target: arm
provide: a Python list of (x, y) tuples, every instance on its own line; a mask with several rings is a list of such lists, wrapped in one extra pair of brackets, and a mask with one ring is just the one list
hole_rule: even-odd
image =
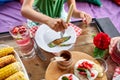
[(47, 24), (49, 27), (56, 31), (60, 31), (66, 28), (67, 28), (67, 27), (63, 21), (62, 19), (55, 19), (45, 15), (34, 10), (32, 7), (34, 0), (24, 0), (21, 10), (21, 14), (25, 17), (36, 22)]
[(47, 16), (42, 14), (43, 13), (39, 13), (34, 10), (33, 9), (32, 7), (34, 0), (24, 0), (21, 10), (22, 15), (27, 18), (34, 21), (41, 23), (46, 23), (47, 25), (48, 20), (51, 19), (51, 18)]
[(68, 2), (68, 8), (70, 5), (71, 4), (75, 5), (74, 6), (73, 12), (72, 16), (76, 18), (82, 18), (83, 22), (84, 22), (88, 24), (90, 23), (92, 19), (90, 15), (84, 12), (79, 10), (76, 8), (76, 4), (75, 0), (68, 0), (67, 4)]

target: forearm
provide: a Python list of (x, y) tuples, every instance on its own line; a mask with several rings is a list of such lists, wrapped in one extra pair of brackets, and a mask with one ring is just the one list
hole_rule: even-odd
[[(21, 13), (25, 17), (36, 22), (38, 22), (38, 23), (44, 23), (47, 24), (48, 20), (50, 20), (53, 19), (51, 17), (47, 16), (34, 10), (34, 9), (32, 9), (32, 2), (28, 2), (29, 0), (25, 0), (25, 2), (23, 4), (22, 8), (21, 8)], [(32, 0), (31, 0), (32, 1)], [(33, 0), (34, 1), (34, 0)], [(27, 4), (26, 4), (27, 3)]]
[(27, 18), (34, 21), (39, 23), (43, 23), (47, 24), (48, 20), (52, 19), (51, 18), (41, 13), (39, 13), (31, 9), (23, 9), (25, 10), (21, 10), (22, 15)]
[(72, 16), (76, 18), (80, 17), (77, 15), (80, 15), (75, 13), (77, 12), (78, 14), (79, 11), (76, 6), (76, 4), (75, 0), (68, 0), (67, 4), (68, 2), (68, 6), (69, 8), (72, 3), (74, 7), (73, 9), (73, 13)]

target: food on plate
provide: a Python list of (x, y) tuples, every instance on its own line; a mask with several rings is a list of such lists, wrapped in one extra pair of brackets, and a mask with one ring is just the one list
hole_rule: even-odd
[(67, 73), (69, 74), (64, 74), (61, 76), (60, 76), (58, 80), (80, 80), (73, 74)]
[(14, 74), (5, 79), (6, 80), (27, 80), (25, 77), (23, 72), (22, 71), (18, 71), (20, 72), (17, 72)]
[(52, 48), (58, 45), (58, 46), (62, 43), (68, 41), (71, 37), (72, 36), (67, 36), (65, 37), (64, 37), (57, 39), (54, 40), (47, 45), (51, 48)]
[(102, 77), (103, 75), (103, 68), (98, 64), (92, 61), (85, 59), (81, 59), (83, 60), (79, 60), (75, 65), (74, 70), (75, 75), (81, 80), (93, 80), (97, 78), (98, 77)]
[(14, 54), (14, 48), (12, 47), (3, 47), (5, 48), (1, 48), (0, 51), (0, 57), (2, 57), (10, 54)]
[(0, 80), (29, 80), (29, 79), (24, 68), (23, 64), (21, 62), (19, 57), (15, 51), (14, 48), (7, 45), (1, 44), (0, 47)]
[(13, 56), (15, 55), (6, 55), (8, 56), (1, 57), (0, 60), (0, 68), (1, 68), (7, 65), (16, 61), (15, 57)]
[(0, 69), (0, 80), (3, 80), (8, 77), (17, 72), (21, 70), (22, 68), (19, 62), (16, 62), (12, 63)]

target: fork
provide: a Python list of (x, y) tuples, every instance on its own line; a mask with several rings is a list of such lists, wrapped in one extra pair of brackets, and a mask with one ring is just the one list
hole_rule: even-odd
[(60, 34), (61, 38), (62, 38), (65, 32), (65, 30), (61, 31)]

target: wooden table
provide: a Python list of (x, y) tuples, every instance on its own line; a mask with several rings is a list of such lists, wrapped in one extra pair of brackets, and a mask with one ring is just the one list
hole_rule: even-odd
[[(56, 55), (53, 55), (55, 54), (49, 53), (41, 49), (42, 53), (47, 57), (47, 61), (42, 61), (37, 55), (37, 53), (33, 58), (29, 59), (25, 59), (21, 58), (23, 62), (23, 64), (24, 64), (29, 76), (30, 80), (40, 80), (45, 78), (45, 73), (48, 66), (50, 62), (50, 59)], [(95, 23), (91, 23), (87, 28), (83, 29), (83, 33), (78, 37), (75, 45), (70, 49), (68, 50), (73, 51), (78, 51), (91, 55), (89, 56), (93, 56), (93, 51), (94, 47), (93, 43), (93, 39), (92, 35), (98, 33), (98, 30), (96, 28), (97, 25)], [(5, 34), (0, 34), (0, 44), (6, 44), (11, 46), (15, 48), (15, 49), (19, 54), (19, 49), (12, 37), (8, 34), (7, 33)], [(108, 80), (111, 80), (113, 75), (114, 69), (116, 65), (111, 59), (109, 56), (106, 60), (108, 63), (109, 65), (110, 63), (109, 68), (107, 74)], [(75, 25), (79, 26), (83, 25), (77, 22), (73, 24), (77, 24)], [(81, 28), (83, 28), (82, 26)]]
[[(70, 69), (66, 70), (62, 70), (57, 67), (57, 62), (54, 62), (54, 61), (49, 64), (47, 70), (46, 69), (45, 79), (48, 80), (57, 80), (61, 75), (69, 73), (73, 73), (74, 75), (74, 66), (76, 62), (82, 59), (85, 59), (90, 60), (94, 62), (95, 60), (93, 57), (85, 53), (76, 51), (72, 51), (70, 52), (72, 55), (72, 67)], [(106, 74), (103, 74), (105, 75), (101, 78), (97, 78), (96, 80), (107, 80)]]

